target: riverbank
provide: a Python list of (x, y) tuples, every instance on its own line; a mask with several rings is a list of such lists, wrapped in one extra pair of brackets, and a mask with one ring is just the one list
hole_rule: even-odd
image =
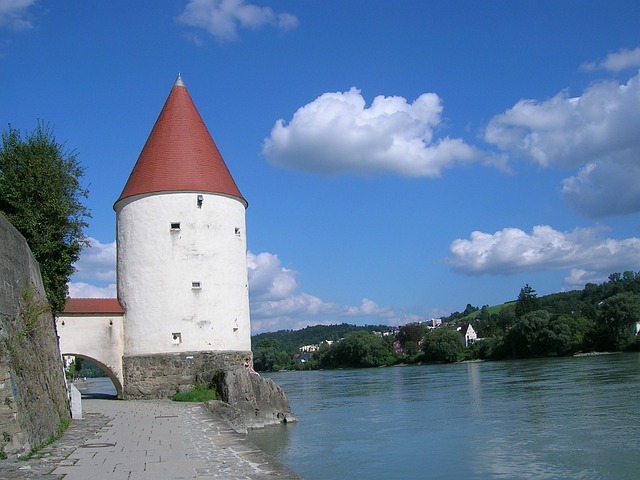
[(277, 477), (283, 479), (299, 480), (300, 477), (254, 446), (245, 435), (236, 434), (222, 419), (215, 416), (200, 403), (180, 403), (168, 401), (125, 401), (84, 399), (83, 404), (83, 420), (74, 420), (60, 439), (41, 450), (28, 461), (0, 461), (0, 479), (23, 479), (82, 480), (90, 478), (174, 480), (179, 479), (263, 479)]

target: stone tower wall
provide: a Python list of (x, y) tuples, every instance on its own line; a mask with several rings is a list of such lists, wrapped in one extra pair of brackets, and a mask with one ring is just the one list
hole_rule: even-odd
[(124, 357), (214, 351), (250, 351), (251, 334), (250, 329), (245, 221), (245, 205), (237, 199), (222, 195), (191, 192), (169, 192), (129, 198), (116, 203), (117, 223), (118, 295), (125, 312), (124, 334), (125, 338)]

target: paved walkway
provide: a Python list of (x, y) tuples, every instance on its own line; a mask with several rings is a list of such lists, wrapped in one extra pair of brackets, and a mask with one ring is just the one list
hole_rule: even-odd
[(27, 461), (0, 461), (0, 479), (36, 478), (63, 480), (136, 480), (223, 479), (227, 480), (276, 478), (299, 480), (298, 476), (252, 445), (244, 435), (235, 433), (223, 420), (217, 418), (201, 404), (164, 401), (126, 401), (83, 399), (83, 420), (75, 420), (60, 439), (38, 453), (37, 458)]

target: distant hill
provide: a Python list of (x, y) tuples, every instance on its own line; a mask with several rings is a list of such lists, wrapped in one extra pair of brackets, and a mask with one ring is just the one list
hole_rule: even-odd
[(281, 349), (291, 354), (298, 352), (301, 346), (318, 344), (326, 340), (336, 341), (344, 337), (347, 333), (360, 330), (386, 332), (394, 328), (386, 325), (373, 325), (359, 326), (343, 323), (335, 325), (322, 325), (310, 326), (300, 330), (282, 330), (275, 332), (262, 333), (252, 336), (252, 345), (255, 347), (265, 340), (276, 341)]
[[(509, 305), (513, 305), (517, 302), (515, 301), (510, 301), (502, 304), (491, 306), (486, 307), (486, 311), (490, 314), (497, 314), (505, 307)], [(479, 309), (473, 312), (458, 319), (459, 321), (469, 323), (477, 317), (479, 316), (482, 310)]]

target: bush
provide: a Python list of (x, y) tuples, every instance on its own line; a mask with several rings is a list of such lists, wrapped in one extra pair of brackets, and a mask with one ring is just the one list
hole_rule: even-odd
[(474, 343), (470, 349), (472, 358), (477, 359), (502, 359), (505, 355), (505, 349), (504, 338), (500, 335), (495, 337), (487, 337)]
[(201, 384), (197, 384), (193, 389), (189, 391), (179, 392), (175, 394), (172, 398), (173, 401), (182, 402), (205, 402), (217, 399), (217, 392), (213, 389), (208, 388)]

